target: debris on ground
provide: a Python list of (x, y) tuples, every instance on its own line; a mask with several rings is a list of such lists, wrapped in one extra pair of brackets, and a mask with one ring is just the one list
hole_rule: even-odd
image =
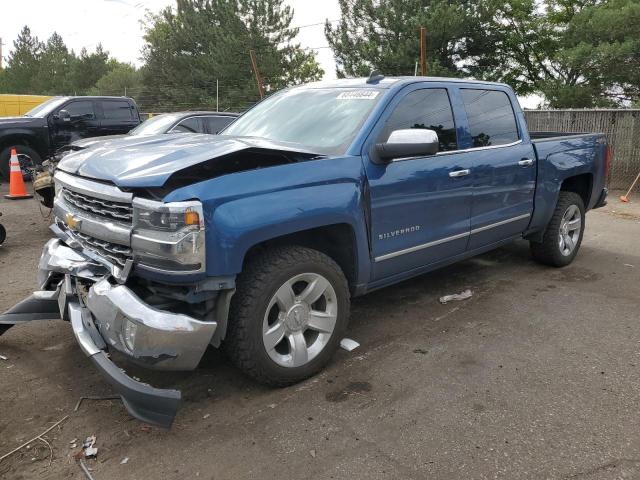
[(361, 345), (357, 342), (351, 339), (347, 338), (343, 338), (340, 343), (340, 347), (347, 351), (351, 352), (355, 349)]
[[(28, 446), (35, 441), (40, 440), (48, 444), (42, 437), (57, 426), (69, 418), (69, 416), (67, 415), (40, 434), (11, 451), (1, 457), (0, 458), (0, 462), (6, 458), (17, 452), (25, 447), (31, 448)], [(51, 456), (50, 461), (51, 463), (53, 453), (51, 449)]]
[(310, 449), (310, 455), (314, 458), (316, 458), (316, 450), (312, 449), (311, 451)]
[(203, 418), (204, 419), (206, 419), (210, 417), (210, 413), (208, 413), (204, 415)]
[(6, 361), (8, 360), (8, 357), (5, 356), (0, 354), (0, 359)]
[(120, 463), (122, 465), (127, 464), (129, 460), (129, 457), (126, 457), (122, 459)]
[(91, 474), (89, 469), (84, 461), (85, 460), (80, 459), (79, 462), (80, 467), (85, 474), (86, 478), (89, 480), (94, 480), (94, 478)]
[(140, 430), (146, 433), (149, 433), (151, 431), (151, 427), (147, 426), (148, 425), (144, 425), (140, 427)]
[(445, 304), (451, 301), (460, 301), (468, 299), (472, 297), (473, 293), (470, 289), (468, 289), (458, 294), (452, 294), (443, 296), (438, 299), (441, 304)]
[(84, 400), (113, 400), (122, 398), (118, 395), (110, 395), (106, 396), (84, 396), (79, 399), (74, 409), (74, 412), (77, 412), (80, 406)]
[(627, 267), (633, 268), (635, 266), (631, 264), (626, 264), (625, 262), (624, 266)]

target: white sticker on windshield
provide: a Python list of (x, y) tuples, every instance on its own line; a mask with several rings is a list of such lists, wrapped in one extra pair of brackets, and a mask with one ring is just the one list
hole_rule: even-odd
[(352, 91), (341, 92), (337, 97), (337, 99), (342, 100), (368, 100), (375, 99), (378, 95), (380, 91), (372, 90), (350, 90)]

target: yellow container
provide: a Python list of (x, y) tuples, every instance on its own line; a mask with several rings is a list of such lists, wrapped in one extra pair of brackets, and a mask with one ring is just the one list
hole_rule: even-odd
[(18, 116), (22, 115), (38, 105), (51, 98), (50, 96), (32, 95), (24, 95), (0, 94), (0, 117), (13, 116)]

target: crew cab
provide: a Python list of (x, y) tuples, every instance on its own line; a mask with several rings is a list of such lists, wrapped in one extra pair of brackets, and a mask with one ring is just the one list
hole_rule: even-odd
[(276, 92), (252, 108), (217, 136), (201, 135), (157, 136), (127, 139), (70, 154), (61, 161), (56, 176), (54, 238), (45, 245), (38, 269), (39, 291), (0, 317), (3, 329), (22, 321), (58, 316), (69, 321), (81, 348), (122, 397), (129, 413), (147, 422), (170, 426), (181, 398), (178, 390), (153, 388), (128, 376), (106, 353), (115, 350), (134, 363), (154, 369), (194, 370), (207, 347), (222, 347), (234, 364), (252, 378), (273, 386), (292, 385), (318, 372), (330, 359), (347, 330), (350, 299), (521, 239), (529, 240), (534, 259), (556, 268), (570, 264), (579, 250), (585, 225), (585, 212), (606, 204), (606, 179), (612, 155), (603, 134), (530, 134), (512, 88), (504, 84), (424, 77), (388, 78), (374, 73), (370, 78), (317, 83)]
[(83, 96), (79, 97), (53, 97), (19, 117), (0, 117), (0, 176), (8, 179), (10, 150), (15, 147), (21, 162), (39, 165), (59, 148), (82, 138), (126, 133), (141, 122), (137, 106), (131, 98), (123, 97), (100, 97)]

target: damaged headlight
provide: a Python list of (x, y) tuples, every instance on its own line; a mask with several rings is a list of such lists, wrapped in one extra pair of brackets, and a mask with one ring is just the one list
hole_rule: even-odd
[(135, 262), (142, 266), (157, 271), (176, 274), (187, 274), (203, 272), (205, 268), (205, 231), (202, 204), (197, 201), (178, 202), (166, 203), (136, 198), (133, 201), (133, 225), (132, 246)]

